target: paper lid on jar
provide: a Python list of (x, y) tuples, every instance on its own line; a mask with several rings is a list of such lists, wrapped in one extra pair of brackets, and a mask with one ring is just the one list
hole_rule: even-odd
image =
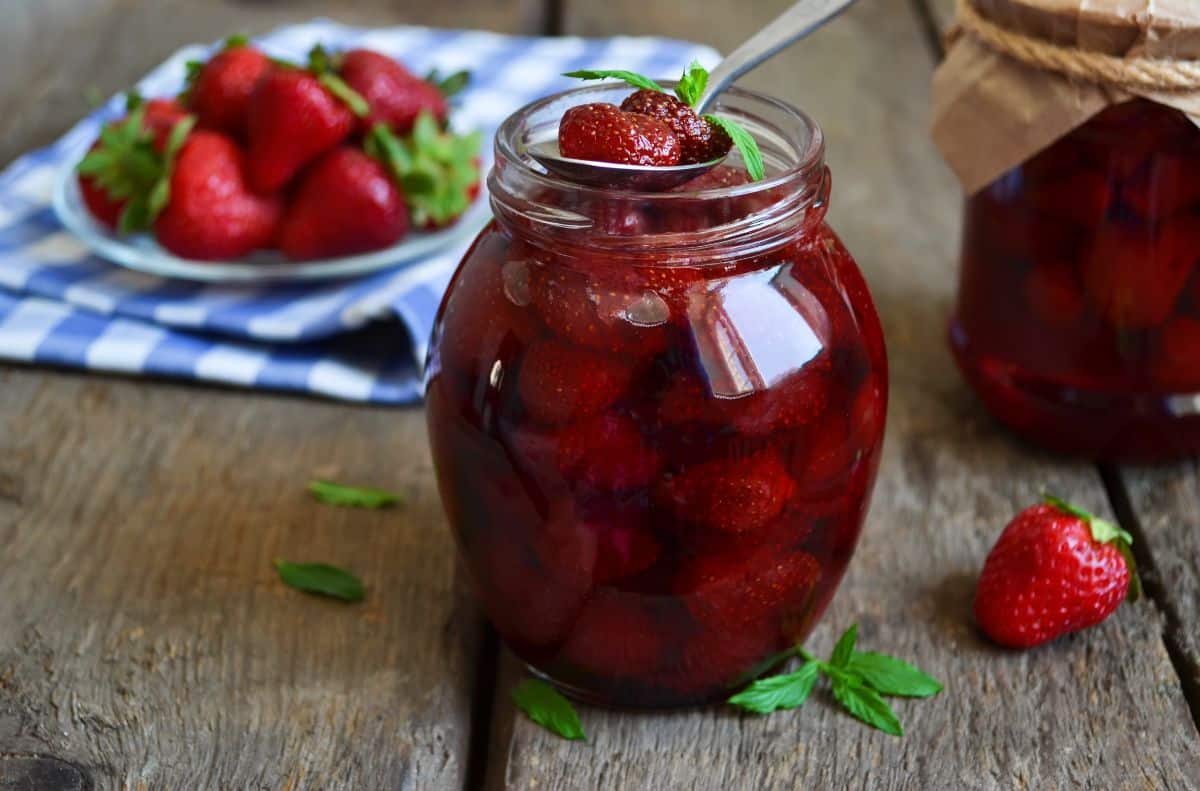
[(1200, 125), (1200, 3), (1195, 0), (959, 0), (956, 26), (950, 33), (947, 57), (934, 74), (932, 137), (968, 194), (973, 194), (1016, 165), (1027, 160), (1108, 107), (1139, 96), (1181, 110)]

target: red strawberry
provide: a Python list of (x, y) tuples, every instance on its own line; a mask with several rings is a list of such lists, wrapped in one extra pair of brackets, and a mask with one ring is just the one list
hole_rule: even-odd
[(356, 116), (347, 104), (328, 90), (319, 78), (309, 71), (277, 65), (264, 74), (255, 87), (248, 115), (248, 133), (251, 184), (259, 192), (269, 194), (282, 188), (303, 168), (323, 153), (337, 147), (355, 130)]
[(1169, 390), (1195, 391), (1200, 383), (1200, 320), (1186, 317), (1175, 317), (1163, 326), (1156, 354), (1151, 363), (1151, 372), (1155, 380)]
[(662, 464), (659, 454), (645, 442), (637, 427), (631, 419), (622, 415), (607, 413), (570, 425), (562, 431), (559, 438), (559, 466), (569, 478), (599, 489), (618, 491), (647, 486), (655, 480)]
[(178, 255), (189, 258), (219, 260), (238, 258), (260, 248), (268, 247), (273, 241), (281, 212), (280, 201), (276, 198), (264, 198), (250, 192), (246, 184), (246, 156), (233, 140), (219, 133), (199, 131), (191, 135), (176, 159), (170, 183), (170, 199), (153, 225), (160, 244)]
[(1174, 215), (1200, 204), (1200, 160), (1193, 154), (1174, 154), (1162, 152), (1154, 152), (1131, 177), (1123, 180), (1120, 187), (1122, 203), (1147, 222), (1155, 222)]
[(540, 341), (529, 347), (521, 363), (517, 387), (522, 402), (531, 415), (541, 422), (553, 425), (566, 423), (598, 413), (619, 399), (625, 392), (631, 378), (628, 366), (610, 358), (553, 341)]
[(1089, 168), (1080, 168), (1058, 178), (1030, 188), (1028, 193), (1031, 204), (1039, 211), (1051, 217), (1072, 222), (1090, 229), (1099, 226), (1105, 217), (1113, 197), (1112, 185), (1105, 174)]
[(665, 122), (644, 115), (624, 112), (614, 105), (595, 103), (573, 107), (564, 113), (559, 129), (559, 148), (563, 156), (575, 159), (647, 166), (674, 166), (680, 163), (682, 150), (679, 139)]
[(1047, 498), (1047, 503), (1028, 508), (1010, 522), (987, 557), (977, 588), (974, 608), (977, 624), (992, 640), (1007, 647), (1027, 648), (1102, 622), (1118, 607), (1129, 591), (1132, 579), (1136, 587), (1129, 545), (1133, 539), (1118, 527), (1053, 498)]
[(405, 235), (408, 223), (403, 194), (382, 165), (358, 149), (342, 146), (325, 154), (303, 175), (280, 226), (280, 249), (293, 261), (352, 254), (387, 247)]
[(795, 484), (774, 450), (765, 450), (747, 458), (738, 460), (717, 459), (694, 466), (675, 476), (666, 478), (658, 487), (657, 498), (673, 510), (676, 516), (682, 521), (725, 532), (746, 533), (761, 529), (781, 514), (795, 489)]
[(1051, 260), (1036, 263), (1025, 277), (1025, 298), (1035, 318), (1043, 325), (1054, 328), (1068, 328), (1076, 326), (1085, 313), (1085, 302), (1078, 273), (1069, 262)]
[(1193, 217), (1181, 216), (1166, 222), (1156, 230), (1145, 226), (1133, 227), (1112, 223), (1101, 226), (1089, 255), (1080, 264), (1085, 291), (1089, 299), (1112, 326), (1123, 329), (1153, 327), (1166, 321), (1200, 258), (1200, 225)]
[(641, 515), (629, 509), (598, 515), (581, 517), (570, 508), (552, 506), (552, 517), (538, 532), (538, 553), (545, 566), (555, 568), (554, 574), (582, 576), (589, 586), (600, 586), (645, 570), (656, 561), (661, 551), (661, 546), (644, 524)]
[[(168, 145), (175, 126), (189, 117), (186, 112), (175, 100), (156, 99), (145, 102), (136, 94), (130, 94), (127, 100), (129, 113), (125, 118), (107, 125), (80, 166), (79, 184), (82, 198), (90, 213), (103, 224), (111, 228), (117, 228), (132, 198), (146, 205), (157, 182), (165, 178), (168, 168)], [(138, 217), (128, 216), (126, 231), (143, 230), (152, 213), (134, 207)], [(191, 130), (191, 123), (181, 132), (185, 134)]]
[(594, 576), (595, 585), (601, 585), (639, 573), (653, 565), (661, 553), (661, 546), (650, 531), (635, 523), (636, 519), (629, 517), (619, 517), (612, 521), (588, 521), (584, 526), (596, 535), (598, 552)]
[(590, 349), (610, 353), (634, 360), (643, 359), (663, 351), (669, 342), (665, 325), (670, 313), (668, 304), (643, 285), (635, 284), (625, 288), (619, 277), (596, 277), (558, 265), (535, 265), (530, 270), (530, 293), (532, 304), (550, 331), (564, 340)]
[(680, 164), (688, 164), (706, 162), (724, 157), (732, 147), (732, 141), (724, 130), (714, 126), (696, 114), (694, 110), (676, 97), (660, 91), (643, 89), (626, 98), (620, 106), (621, 111), (643, 114), (666, 123), (679, 139), (681, 149)]
[(362, 96), (370, 107), (369, 113), (359, 122), (364, 133), (378, 124), (387, 124), (396, 134), (405, 135), (411, 132), (418, 117), (424, 113), (433, 117), (439, 125), (444, 124), (448, 114), (447, 101), (439, 87), (413, 74), (403, 65), (394, 59), (374, 51), (356, 48), (341, 55), (339, 73), (348, 86)]
[(248, 117), (252, 95), (259, 80), (272, 66), (268, 57), (260, 51), (246, 44), (243, 38), (230, 39), (225, 48), (206, 63), (197, 65), (185, 94), (187, 104), (196, 114), (201, 128), (219, 131), (239, 139), (245, 139), (247, 133)]
[(607, 588), (599, 588), (594, 591), (581, 611), (561, 652), (562, 658), (581, 670), (606, 678), (614, 675), (641, 676), (650, 673), (659, 665), (663, 647), (662, 629), (658, 624), (653, 611), (640, 594), (626, 593)]

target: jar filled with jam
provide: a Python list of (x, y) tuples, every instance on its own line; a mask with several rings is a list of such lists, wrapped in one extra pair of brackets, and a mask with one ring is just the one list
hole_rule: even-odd
[(887, 397), (886, 359), (879, 321), (856, 263), (824, 220), (830, 185), (820, 129), (802, 113), (776, 100), (736, 89), (723, 96), (719, 111), (740, 120), (759, 139), (768, 175), (752, 183), (735, 157), (698, 179), (664, 192), (640, 193), (584, 187), (547, 174), (526, 153), (525, 143), (540, 129), (556, 125), (566, 108), (590, 102), (619, 102), (627, 90), (604, 85), (564, 93), (526, 107), (500, 127), (489, 187), (496, 220), (481, 233), (450, 284), (436, 323), (426, 374), (428, 425), (440, 492), (478, 601), (504, 642), (537, 673), (582, 700), (625, 706), (680, 706), (721, 699), (769, 666), (807, 635), (832, 597), (858, 540), (879, 460)]
[[(1200, 104), (1184, 89), (1157, 95), (1148, 84), (1113, 84), (1113, 80), (1168, 80), (1183, 57), (1181, 30), (1200, 30), (1200, 7), (1190, 29), (1179, 19), (1168, 29), (1163, 18), (1125, 19), (1114, 4), (1094, 3), (1086, 15), (1069, 3), (981, 1), (963, 6), (964, 33), (937, 77), (935, 137), (967, 188), (959, 295), (950, 326), (950, 343), (961, 369), (989, 411), (1023, 437), (1053, 450), (1119, 461), (1160, 461), (1200, 451), (1200, 127), (1184, 110)], [(1158, 52), (1146, 53), (1146, 40), (1157, 42)]]

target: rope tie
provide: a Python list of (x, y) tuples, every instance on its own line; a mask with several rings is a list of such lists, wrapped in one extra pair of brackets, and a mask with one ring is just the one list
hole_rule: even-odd
[(1028, 65), (1094, 83), (1103, 83), (1134, 91), (1184, 92), (1200, 90), (1200, 62), (1192, 60), (1134, 57), (1128, 58), (1053, 44), (1044, 40), (1007, 29), (985, 18), (969, 0), (957, 0), (957, 22), (961, 32), (970, 35), (991, 49)]

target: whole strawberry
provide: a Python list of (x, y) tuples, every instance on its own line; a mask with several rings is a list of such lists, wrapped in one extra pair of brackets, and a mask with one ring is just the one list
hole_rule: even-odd
[(266, 54), (247, 44), (245, 37), (233, 37), (226, 42), (225, 48), (206, 63), (197, 62), (189, 63), (189, 86), (185, 94), (185, 101), (197, 116), (200, 128), (223, 132), (239, 139), (246, 138), (251, 97), (259, 80), (272, 66)]
[(403, 194), (381, 164), (356, 148), (344, 146), (327, 153), (310, 168), (302, 178), (281, 224), (279, 244), (285, 255), (295, 261), (357, 253), (389, 246), (399, 240), (407, 231), (408, 223)]
[(1130, 547), (1132, 538), (1117, 526), (1058, 499), (1047, 496), (1045, 503), (1024, 510), (1006, 527), (987, 558), (977, 589), (974, 608), (976, 621), (987, 636), (1000, 645), (1016, 648), (1031, 647), (1102, 622), (1132, 593), (1136, 597), (1138, 585)]
[(668, 124), (681, 142), (681, 164), (701, 163), (723, 158), (731, 149), (732, 141), (725, 131), (697, 115), (692, 108), (677, 98), (661, 91), (642, 89), (626, 98), (620, 106), (621, 110), (650, 116)]
[(192, 133), (174, 161), (169, 184), (169, 197), (165, 207), (154, 222), (154, 230), (160, 245), (185, 258), (219, 260), (239, 258), (255, 250), (271, 246), (274, 239), (281, 210), (279, 198), (262, 197), (251, 192), (246, 182), (246, 155), (234, 140), (222, 134), (208, 131), (197, 131)]
[(366, 101), (349, 89), (330, 69), (327, 58), (321, 48), (314, 48), (308, 69), (279, 66), (272, 67), (258, 82), (253, 94), (248, 115), (248, 137), (251, 185), (260, 193), (270, 194), (286, 186), (299, 171), (322, 154), (338, 146), (354, 132), (358, 118), (367, 112)]
[(679, 139), (667, 124), (662, 121), (641, 114), (624, 112), (614, 105), (602, 103), (593, 103), (570, 108), (564, 114), (559, 126), (559, 147), (563, 156), (574, 159), (644, 166), (673, 166), (680, 163), (681, 148)]
[[(430, 114), (440, 126), (445, 123), (448, 113), (447, 96), (440, 85), (419, 77), (393, 58), (371, 50), (355, 49), (344, 53), (340, 58), (339, 74), (348, 86), (363, 97), (370, 108), (361, 125), (363, 132), (368, 131), (377, 124), (387, 124), (395, 134), (404, 135), (412, 131), (418, 117), (423, 114)], [(446, 84), (461, 88), (462, 78), (457, 75)]]

